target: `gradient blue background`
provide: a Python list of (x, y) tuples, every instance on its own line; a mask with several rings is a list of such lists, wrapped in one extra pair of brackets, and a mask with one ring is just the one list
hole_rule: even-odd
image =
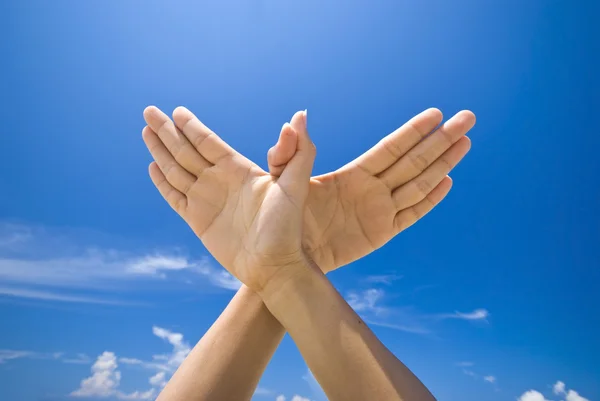
[[(61, 230), (89, 230), (88, 244), (122, 248), (183, 247), (198, 258), (207, 252), (154, 189), (146, 173), (150, 157), (141, 140), (143, 107), (153, 103), (167, 112), (183, 104), (239, 151), (265, 167), (267, 150), (274, 142), (281, 126), (297, 109), (309, 109), (309, 128), (319, 150), (314, 173), (324, 173), (347, 163), (418, 112), (438, 106), (447, 118), (461, 109), (471, 109), (479, 119), (471, 134), (474, 149), (452, 175), (455, 186), (447, 199), (425, 219), (380, 250), (330, 276), (342, 292), (360, 287), (362, 277), (392, 272), (405, 277), (386, 289), (394, 305), (415, 307), (423, 314), (486, 309), (491, 313), (487, 323), (449, 320), (436, 325), (434, 338), (382, 328), (374, 331), (429, 386), (440, 401), (513, 400), (531, 387), (544, 392), (558, 379), (593, 401), (600, 399), (600, 219), (599, 136), (598, 132), (600, 29), (596, 27), (600, 9), (597, 2), (543, 1), (259, 1), (182, 2), (132, 1), (127, 2), (27, 1), (2, 2), (0, 82), (0, 220)], [(151, 308), (116, 307), (42, 302), (0, 296), (0, 348), (89, 353), (93, 358), (105, 350), (133, 356), (149, 356), (158, 345), (150, 330), (154, 324), (183, 333), (189, 342), (197, 341), (230, 299), (232, 292), (212, 288), (183, 301), (171, 293), (157, 292)], [(89, 367), (44, 360), (17, 360), (0, 365), (0, 399), (8, 401), (61, 400), (89, 374)], [(286, 338), (264, 377), (263, 385), (280, 393), (317, 398), (302, 377), (307, 370), (292, 342)], [(474, 361), (474, 370), (497, 377), (497, 387), (464, 374), (456, 362)], [(147, 388), (144, 373), (123, 371), (123, 389)], [(126, 289), (118, 289), (121, 299), (131, 297)]]

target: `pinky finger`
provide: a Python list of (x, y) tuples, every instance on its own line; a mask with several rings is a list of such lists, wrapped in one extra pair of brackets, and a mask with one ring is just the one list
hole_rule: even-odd
[(168, 181), (156, 162), (153, 161), (149, 166), (149, 173), (151, 180), (162, 196), (177, 213), (181, 215), (187, 206), (187, 199), (184, 194), (183, 194), (172, 186)]
[(419, 220), (432, 210), (435, 206), (441, 202), (449, 192), (452, 186), (452, 179), (447, 175), (423, 200), (412, 206), (402, 210), (395, 215), (394, 224), (397, 233), (398, 233), (408, 228)]

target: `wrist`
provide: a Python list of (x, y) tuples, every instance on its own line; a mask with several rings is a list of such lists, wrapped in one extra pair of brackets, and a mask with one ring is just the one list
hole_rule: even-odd
[(316, 279), (324, 274), (318, 266), (308, 257), (304, 256), (303, 258), (278, 270), (257, 292), (263, 301), (267, 306), (271, 303), (273, 303), (285, 298), (285, 294), (290, 292), (299, 286), (305, 285)]

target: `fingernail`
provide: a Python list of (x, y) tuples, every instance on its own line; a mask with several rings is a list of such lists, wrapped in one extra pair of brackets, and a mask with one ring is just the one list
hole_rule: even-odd
[(303, 114), (304, 120), (305, 129), (307, 129), (307, 109), (304, 110), (304, 116)]

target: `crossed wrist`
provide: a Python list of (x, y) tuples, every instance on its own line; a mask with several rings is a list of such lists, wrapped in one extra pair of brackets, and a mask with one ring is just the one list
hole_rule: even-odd
[(269, 278), (257, 292), (262, 299), (264, 303), (268, 305), (274, 302), (278, 302), (285, 297), (286, 292), (292, 291), (294, 287), (307, 283), (319, 276), (324, 275), (319, 268), (308, 256), (304, 255), (305, 256), (296, 261), (281, 267), (275, 274)]

